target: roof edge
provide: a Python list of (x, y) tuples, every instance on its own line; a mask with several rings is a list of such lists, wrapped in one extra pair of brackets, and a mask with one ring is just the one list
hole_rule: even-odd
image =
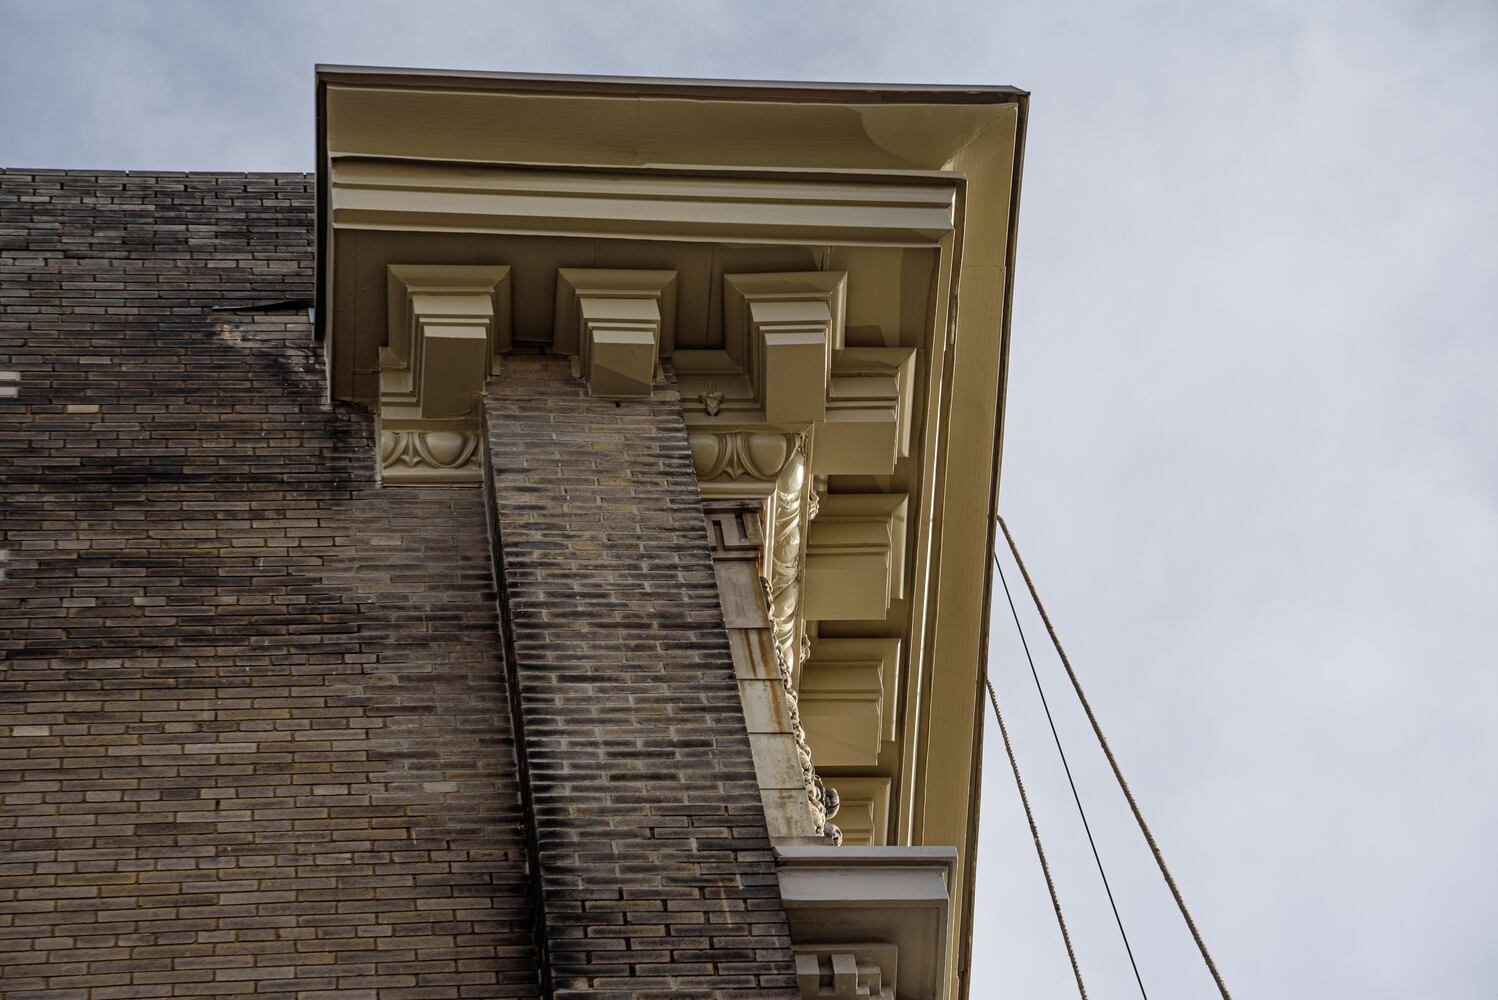
[(643, 90), (656, 97), (689, 97), (726, 100), (778, 100), (812, 102), (830, 99), (850, 103), (1008, 104), (1029, 96), (1027, 91), (1007, 85), (970, 85), (743, 80), (568, 74), (520, 73), (318, 64), (315, 69), (317, 82), (348, 85), (377, 85), (422, 88), (436, 86), (452, 89), (631, 97), (640, 97)]

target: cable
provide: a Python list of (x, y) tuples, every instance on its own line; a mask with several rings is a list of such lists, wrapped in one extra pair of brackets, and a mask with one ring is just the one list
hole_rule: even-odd
[[(1182, 916), (1223, 1000), (1231, 1000), (1230, 994), (1169, 870), (1159, 848), (1125, 779), (1062, 645), (1018, 550), (1012, 535), (1002, 516), (997, 519), (1032, 598), (1108, 762)], [(1009, 588), (1005, 582), (1006, 597)]]
[(1036, 851), (1081, 999), (1087, 1000), (1087, 994), (1078, 962), (1065, 921), (1058, 896), (1027, 794), (1025, 790), (1014, 751), (997, 699), (991, 680), (985, 673), (984, 680), (1014, 777)]
[(1031, 654), (1001, 565), (995, 551), (993, 558), (1033, 677), (1075, 802), (1119, 931), (1142, 997), (1147, 1000), (1147, 994), (1097, 848), (1057, 730), (1033, 658)]

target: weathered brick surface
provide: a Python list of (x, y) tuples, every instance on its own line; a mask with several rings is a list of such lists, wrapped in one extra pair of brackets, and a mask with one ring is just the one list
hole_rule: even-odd
[(486, 428), (513, 657), (540, 854), (546, 934), (557, 995), (662, 996), (795, 996), (785, 919), (725, 630), (678, 395), (670, 383), (648, 400), (609, 401), (591, 398), (562, 358), (515, 354), (488, 387)]
[[(0, 992), (7, 1000), (192, 996), (441, 998), (531, 996), (537, 992), (518, 792), (480, 490), (378, 489), (368, 415), (320, 403), (322, 376), (302, 306), (236, 314), (227, 308), (311, 297), (311, 180), (301, 176), (86, 175), (0, 172), (0, 373), (0, 442), (0, 547), (8, 550), (0, 599)], [(691, 882), (670, 911), (652, 915), (663, 962), (686, 959), (667, 945), (715, 940), (708, 928), (741, 931), (753, 956), (743, 895)], [(736, 823), (717, 820), (723, 858), (732, 857)], [(679, 921), (703, 928), (695, 939), (672, 934)], [(619, 928), (637, 903), (615, 902)], [(667, 817), (687, 833), (696, 816)]]

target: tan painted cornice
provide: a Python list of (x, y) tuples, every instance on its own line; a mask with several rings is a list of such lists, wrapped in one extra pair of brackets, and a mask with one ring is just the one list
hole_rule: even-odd
[(597, 237), (623, 235), (661, 239), (792, 243), (819, 242), (888, 245), (932, 245), (953, 227), (954, 178), (942, 176), (876, 179), (831, 175), (812, 180), (785, 177), (762, 170), (749, 177), (742, 170), (728, 176), (623, 166), (584, 171), (539, 169), (513, 164), (431, 163), (407, 159), (343, 157), (334, 162), (330, 180), (331, 221), (335, 228), (561, 235)]
[[(513, 339), (534, 345), (552, 338), (600, 394), (638, 390), (658, 357), (677, 369), (694, 462), (703, 494), (762, 500), (776, 649), (793, 683), (809, 684), (808, 743), (818, 744), (818, 716), (847, 742), (825, 783), (858, 789), (856, 829), (896, 845), (955, 845), (950, 996), (966, 994), (987, 611), (1026, 97), (1013, 89), (892, 87), (556, 78), (327, 67), (319, 71), (318, 316), (334, 395), (380, 408), (385, 480), (459, 481), (477, 470), (461, 410), (468, 370), (491, 371), (506, 313), (495, 297), (483, 339), (452, 303), (425, 302), (407, 341), (383, 320), (395, 310), (370, 288), (369, 262), (511, 265), (558, 297), (555, 319), (515, 325)], [(536, 278), (530, 257), (487, 254), (520, 239), (548, 247), (546, 276), (575, 269), (687, 273), (685, 247), (792, 254), (790, 265), (711, 271), (715, 288), (692, 313), (652, 296), (653, 310), (615, 288)], [(918, 315), (869, 296), (856, 340), (829, 284), (906, 286), (911, 277), (930, 302)], [(669, 323), (703, 324), (708, 301), (721, 319), (723, 347), (681, 349)], [(896, 642), (895, 662), (839, 658), (836, 642)], [(389, 248), (408, 245), (423, 255), (391, 258)]]
[(535, 164), (720, 165), (895, 170), (941, 168), (1026, 95), (1014, 88), (752, 83), (577, 77), (538, 77), (325, 67), (318, 70), (319, 132), (323, 150), (336, 156), (371, 155)]

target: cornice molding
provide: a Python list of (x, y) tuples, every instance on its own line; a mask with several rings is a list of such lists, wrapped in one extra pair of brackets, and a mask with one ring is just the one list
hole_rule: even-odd
[(588, 237), (625, 236), (665, 240), (903, 246), (933, 246), (953, 230), (958, 177), (935, 175), (893, 181), (853, 179), (832, 170), (814, 178), (785, 179), (772, 171), (741, 171), (739, 176), (708, 176), (640, 167), (585, 171), (521, 169), (494, 164), (449, 164), (340, 156), (331, 163), (331, 220), (334, 228), (559, 235)]
[(677, 350), (671, 358), (680, 380), (694, 463), (704, 497), (764, 498), (764, 575), (775, 658), (784, 678), (797, 748), (817, 829), (822, 831), (845, 783), (861, 789), (873, 780), (882, 792), (860, 797), (849, 816), (863, 842), (885, 840), (891, 776), (820, 778), (815, 764), (878, 771), (885, 742), (893, 744), (901, 644), (899, 638), (826, 639), (822, 664), (812, 671), (806, 663), (818, 620), (881, 622), (905, 590), (907, 497), (905, 493), (817, 493), (816, 483), (828, 475), (888, 476), (911, 449), (916, 349), (846, 346), (848, 273), (833, 271), (726, 274), (722, 280), (724, 346), (717, 350)]

